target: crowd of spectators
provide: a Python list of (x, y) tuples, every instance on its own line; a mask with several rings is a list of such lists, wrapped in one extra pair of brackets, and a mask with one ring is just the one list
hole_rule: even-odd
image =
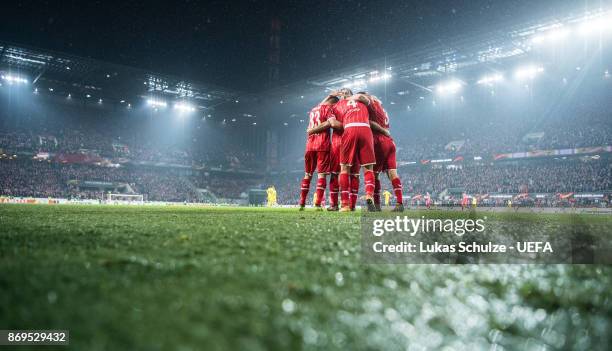
[(60, 197), (67, 194), (67, 190), (66, 185), (61, 183), (60, 173), (55, 165), (44, 163), (39, 163), (28, 162), (24, 163), (11, 160), (0, 160), (0, 194), (7, 196), (42, 197)]
[[(431, 133), (402, 133), (392, 129), (394, 139), (399, 149), (398, 158), (404, 161), (417, 161), (427, 159), (450, 158), (459, 156), (470, 157), (477, 156), (489, 158), (496, 154), (539, 150), (562, 149), (612, 145), (612, 124), (609, 119), (609, 115), (597, 115), (556, 120), (532, 125), (527, 121), (523, 123), (510, 123), (500, 120), (487, 123), (468, 123), (464, 121), (448, 124)], [(454, 148), (448, 144), (457, 140), (461, 146)]]
[(53, 103), (42, 105), (34, 113), (26, 108), (0, 111), (0, 150), (9, 154), (47, 152), (56, 154), (87, 153), (110, 159), (120, 159), (126, 161), (205, 166), (224, 169), (249, 169), (258, 167), (263, 169), (264, 164), (256, 161), (255, 154), (244, 145), (241, 130), (224, 128), (213, 121), (204, 121), (199, 118), (191, 118), (179, 122), (165, 115), (151, 116), (142, 111), (126, 112), (87, 108), (69, 104), (65, 105)]
[(141, 170), (132, 172), (132, 180), (136, 193), (146, 194), (149, 201), (181, 201), (198, 202), (199, 198), (194, 184), (189, 176), (175, 173), (169, 170), (164, 171), (154, 170)]
[[(538, 162), (530, 161), (517, 164), (512, 163), (502, 164), (468, 164), (458, 167), (450, 167), (422, 166), (418, 165), (401, 167), (398, 171), (402, 180), (405, 196), (412, 196), (429, 193), (437, 195), (446, 190), (453, 189), (475, 195), (480, 195), (496, 193), (506, 194), (535, 193), (544, 193), (553, 194), (560, 193), (581, 192), (612, 191), (612, 163), (606, 160), (595, 160), (584, 162), (576, 160), (561, 162)], [(279, 204), (296, 204), (299, 200), (302, 172), (291, 172), (268, 177), (267, 182), (276, 186)], [(380, 178), (384, 189), (392, 189), (384, 174)], [(363, 183), (360, 190), (363, 194)], [(314, 188), (313, 181), (310, 188)]]
[(541, 163), (497, 165), (472, 165), (455, 168), (437, 167), (401, 168), (400, 173), (405, 189), (411, 193), (438, 193), (449, 188), (460, 188), (471, 194), (504, 193), (526, 193), (588, 192), (608, 190), (612, 189), (612, 164), (602, 161), (576, 162)]
[[(23, 160), (11, 160), (5, 159), (0, 161), (0, 194), (7, 196), (44, 197), (103, 199), (107, 192), (143, 194), (148, 201), (190, 201), (197, 202), (199, 197), (191, 176), (172, 169), (153, 169), (137, 167), (131, 168), (122, 167), (114, 168), (90, 165), (62, 164), (43, 161)], [(85, 182), (100, 182), (105, 184), (88, 183)]]
[(22, 132), (0, 133), (0, 150), (11, 153), (23, 152), (34, 153), (44, 152), (59, 153), (71, 153), (86, 152), (113, 159), (121, 158), (137, 162), (149, 162), (185, 165), (200, 165), (222, 169), (252, 169), (263, 166), (257, 162), (254, 153), (247, 150), (242, 150), (239, 145), (231, 146), (224, 145), (222, 146), (214, 145), (204, 148), (189, 148), (176, 145), (164, 145), (150, 141), (133, 142), (129, 144), (122, 140), (105, 137), (94, 132), (90, 134), (76, 130), (53, 134), (38, 134), (34, 132)]
[[(87, 165), (65, 164), (27, 160), (6, 160), (0, 160), (0, 194), (8, 196), (25, 196), (103, 199), (107, 192), (130, 192), (144, 195), (148, 201), (199, 201), (198, 188), (207, 189), (218, 197), (235, 199), (245, 197), (249, 189), (271, 185), (276, 187), (279, 204), (297, 204), (300, 182), (303, 174), (299, 172), (283, 173), (270, 176), (263, 182), (256, 177), (240, 177), (196, 172), (192, 174), (170, 169), (131, 167), (112, 168)], [(604, 160), (592, 160), (587, 162), (577, 161), (559, 162), (529, 162), (487, 165), (469, 164), (458, 167), (412, 166), (399, 168), (399, 173), (403, 182), (405, 194), (410, 196), (427, 193), (438, 194), (448, 189), (459, 189), (470, 194), (558, 193), (608, 191), (612, 189), (612, 164)], [(103, 188), (90, 185), (84, 186), (84, 182), (102, 182), (106, 184)], [(383, 174), (383, 187), (389, 187)]]
[(254, 188), (260, 188), (264, 185), (260, 183), (262, 178), (250, 176), (243, 177), (229, 174), (216, 174), (207, 172), (197, 177), (195, 183), (199, 188), (208, 189), (218, 197), (226, 199), (236, 199), (248, 197), (248, 190)]

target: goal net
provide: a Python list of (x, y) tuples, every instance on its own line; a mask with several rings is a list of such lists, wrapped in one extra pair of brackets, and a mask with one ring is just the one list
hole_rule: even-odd
[(144, 203), (144, 196), (141, 194), (120, 194), (108, 193), (107, 196), (107, 203), (126, 204), (140, 204)]

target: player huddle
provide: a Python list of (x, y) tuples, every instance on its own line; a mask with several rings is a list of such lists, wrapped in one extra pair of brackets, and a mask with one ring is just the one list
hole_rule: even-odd
[(365, 198), (368, 211), (381, 211), (380, 194), (381, 188), (379, 178), (380, 172), (386, 172), (392, 184), (396, 198), (396, 204), (393, 210), (400, 212), (404, 210), (402, 199), (402, 185), (396, 170), (396, 148), (389, 131), (389, 118), (379, 99), (362, 91), (354, 95), (350, 89), (344, 88), (332, 93), (310, 111), (305, 154), (305, 175), (301, 184), (300, 209), (304, 208), (313, 174), (317, 173), (316, 193), (314, 206), (320, 210), (327, 184), (327, 175), (329, 174), (330, 205), (328, 211), (354, 211), (358, 197), (360, 168), (364, 168)]

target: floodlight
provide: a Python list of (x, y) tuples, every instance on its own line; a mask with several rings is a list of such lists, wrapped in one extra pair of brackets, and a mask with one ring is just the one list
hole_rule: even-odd
[(604, 32), (612, 27), (609, 22), (606, 21), (602, 18), (598, 18), (592, 20), (586, 21), (578, 27), (578, 32), (582, 35), (598, 34)]
[(167, 103), (164, 101), (157, 100), (153, 99), (148, 99), (147, 102), (148, 105), (156, 108), (161, 107), (167, 107)]
[(381, 80), (388, 80), (393, 76), (389, 73), (378, 74), (378, 71), (374, 71), (370, 73), (372, 75), (369, 80), (371, 82), (375, 82)]
[(456, 80), (452, 80), (447, 82), (441, 83), (437, 85), (436, 90), (439, 93), (444, 94), (446, 93), (453, 94), (459, 91), (462, 87), (462, 83)]
[(14, 84), (12, 83), (21, 84), (27, 84), (29, 81), (25, 78), (22, 77), (9, 74), (5, 74), (7, 75), (3, 75), (0, 77), (4, 80), (9, 84)]
[(527, 66), (519, 68), (515, 71), (515, 78), (522, 80), (525, 79), (532, 79), (538, 74), (544, 71), (544, 68), (540, 66), (535, 66), (531, 65), (533, 66)]
[(557, 42), (565, 38), (570, 34), (570, 30), (565, 28), (560, 28), (552, 29), (544, 33), (537, 35), (532, 38), (532, 43), (539, 44), (545, 42)]
[(181, 103), (177, 103), (174, 105), (174, 109), (178, 110), (181, 112), (195, 112), (196, 110), (196, 108), (195, 107), (191, 105), (186, 103), (180, 102)]
[(498, 73), (492, 75), (488, 75), (483, 77), (477, 81), (477, 84), (485, 85), (489, 85), (495, 83), (503, 81), (504, 78), (502, 74)]
[(568, 29), (560, 28), (558, 29), (552, 30), (551, 32), (547, 34), (547, 39), (550, 41), (557, 41), (562, 39), (566, 37), (571, 33)]

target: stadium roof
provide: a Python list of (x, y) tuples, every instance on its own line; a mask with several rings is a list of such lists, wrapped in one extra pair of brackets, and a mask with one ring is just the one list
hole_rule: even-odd
[[(130, 67), (69, 55), (0, 42), (0, 71), (24, 75), (38, 88), (53, 89), (58, 93), (87, 96), (125, 102), (140, 99), (188, 100), (199, 108), (209, 108), (225, 104), (226, 113), (236, 117), (258, 115), (299, 115), (325, 92), (348, 85), (356, 90), (369, 90), (379, 94), (382, 89), (391, 97), (405, 96), (416, 99), (434, 91), (438, 84), (449, 78), (461, 78), (461, 84), (475, 84), (483, 74), (494, 74), (508, 68), (513, 63), (525, 63), (527, 57), (535, 56), (541, 60), (551, 59), (539, 54), (540, 41), (552, 40), (555, 35), (560, 36), (570, 29), (576, 34), (585, 25), (601, 23), (607, 25), (612, 22), (612, 11), (599, 10), (560, 17), (549, 18), (527, 23), (499, 26), (495, 29), (434, 43), (416, 50), (408, 50), (340, 70), (325, 73), (314, 77), (253, 94), (246, 93)], [(273, 110), (269, 110), (269, 103), (277, 104)]]
[(441, 80), (460, 74), (474, 80), (464, 83), (476, 83), (480, 75), (497, 72), (513, 62), (521, 62), (538, 50), (547, 39), (563, 41), (569, 29), (574, 30), (574, 34), (585, 31), (589, 25), (594, 26), (598, 24), (605, 26), (612, 22), (612, 11), (599, 10), (561, 17), (555, 17), (532, 22), (501, 26), (488, 31), (451, 38), (444, 42), (436, 42), (416, 50), (407, 50), (373, 60), (361, 65), (327, 73), (265, 92), (268, 98), (282, 99), (286, 102), (297, 95), (317, 94), (346, 86), (357, 90), (376, 89), (385, 82), (393, 94), (416, 96), (433, 91)]
[(0, 41), (0, 71), (25, 77), (39, 89), (48, 89), (53, 92), (69, 94), (75, 97), (80, 93), (84, 98), (88, 96), (93, 99), (99, 99), (121, 101), (134, 101), (138, 98), (159, 98), (180, 100), (184, 99), (188, 100), (202, 108), (212, 107), (225, 102), (234, 101), (240, 92), (204, 83), (189, 81), (178, 77), (151, 72), (136, 68), (104, 62), (97, 60), (32, 48)]

